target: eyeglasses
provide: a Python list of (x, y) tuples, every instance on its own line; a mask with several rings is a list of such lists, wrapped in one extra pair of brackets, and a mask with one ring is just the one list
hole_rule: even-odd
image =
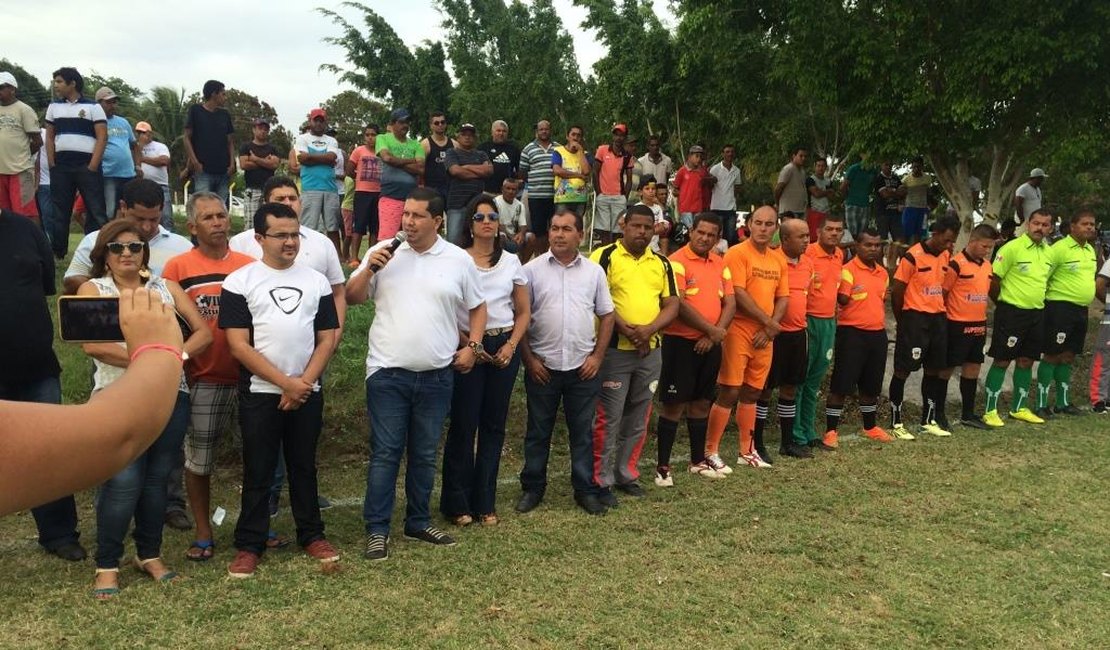
[(130, 242), (109, 242), (107, 245), (107, 250), (112, 254), (121, 256), (125, 249), (133, 254), (138, 254), (142, 252), (146, 245), (144, 242), (136, 241)]
[(299, 232), (291, 232), (289, 233), (264, 233), (263, 236), (267, 238), (283, 241), (295, 241), (302, 238), (302, 234)]
[(473, 222), (480, 223), (484, 221), (488, 221), (495, 222), (499, 220), (499, 215), (496, 213), (491, 213), (487, 214), (481, 213), (475, 213), (472, 217)]

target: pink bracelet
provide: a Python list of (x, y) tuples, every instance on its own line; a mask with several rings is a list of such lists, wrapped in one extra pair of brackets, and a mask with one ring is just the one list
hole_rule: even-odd
[(153, 344), (146, 344), (139, 347), (131, 354), (130, 361), (134, 362), (138, 356), (149, 350), (158, 350), (168, 352), (176, 356), (179, 362), (183, 362), (182, 352), (175, 347), (165, 344), (151, 343)]

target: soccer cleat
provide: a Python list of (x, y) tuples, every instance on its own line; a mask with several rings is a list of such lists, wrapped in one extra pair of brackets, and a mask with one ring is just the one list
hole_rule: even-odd
[(965, 418), (960, 420), (959, 423), (961, 426), (983, 430), (989, 430), (991, 427), (986, 423), (982, 417), (978, 416), (974, 416), (971, 418)]
[(876, 426), (870, 429), (864, 430), (863, 435), (873, 440), (881, 442), (891, 442), (895, 439), (880, 427)]
[(670, 466), (659, 466), (657, 469), (654, 480), (656, 486), (661, 487), (673, 487), (674, 484)]
[(951, 432), (942, 427), (935, 421), (931, 421), (921, 426), (922, 431), (938, 437), (948, 437), (952, 435)]
[(774, 465), (765, 461), (754, 448), (751, 454), (741, 454), (738, 459), (738, 464), (746, 464), (755, 468), (770, 468)]
[(834, 450), (838, 448), (838, 432), (834, 429), (826, 432), (823, 436), (822, 443), (827, 447)]
[(1108, 410), (1105, 402), (1100, 400), (1095, 402), (1091, 407), (1092, 413), (1099, 414), (1105, 414)]
[(1073, 416), (1082, 415), (1083, 411), (1074, 405), (1069, 404), (1069, 405), (1062, 407), (1057, 406), (1054, 410), (1054, 414), (1061, 415)]
[(718, 454), (711, 454), (706, 456), (705, 462), (713, 469), (720, 474), (727, 475), (733, 473), (732, 468), (725, 464)]
[(704, 477), (714, 479), (725, 478), (726, 475), (719, 472), (711, 467), (706, 461), (701, 461), (703, 462), (689, 465), (688, 471), (692, 474), (696, 474)]
[[(1035, 416), (1045, 421), (1049, 420), (1054, 418), (1054, 414), (1051, 407), (1041, 407), (1043, 408), (1038, 408), (1033, 412)], [(1013, 413), (1010, 414), (1013, 416)]]
[[(917, 438), (907, 430), (903, 424), (899, 423), (893, 427), (890, 434), (883, 433), (889, 437), (891, 436), (895, 439), (911, 441)], [(874, 429), (882, 430), (877, 427)]]
[(984, 413), (982, 420), (988, 427), (995, 428), (999, 428), (1004, 426), (1004, 423), (996, 410), (991, 410)]
[(1035, 414), (1029, 408), (1022, 408), (1017, 411), (1009, 413), (1011, 418), (1025, 422), (1035, 424), (1044, 424), (1045, 420)]

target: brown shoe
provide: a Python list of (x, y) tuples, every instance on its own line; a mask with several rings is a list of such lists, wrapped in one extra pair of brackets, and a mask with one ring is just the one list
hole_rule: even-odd
[(339, 551), (325, 539), (321, 538), (310, 543), (304, 547), (305, 552), (310, 556), (322, 562), (334, 562), (340, 559)]
[(240, 579), (249, 578), (253, 576), (260, 560), (260, 555), (247, 551), (238, 551), (234, 559), (228, 566), (228, 573), (231, 577)]
[(473, 523), (473, 518), (468, 514), (460, 514), (462, 515), (457, 515), (450, 518), (450, 523), (456, 526), (463, 527), (467, 526)]

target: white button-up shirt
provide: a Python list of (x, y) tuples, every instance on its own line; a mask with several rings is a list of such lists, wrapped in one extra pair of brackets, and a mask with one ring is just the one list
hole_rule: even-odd
[(568, 266), (559, 261), (548, 251), (522, 267), (528, 282), (531, 303), (531, 323), (527, 333), (530, 348), (548, 369), (559, 371), (567, 371), (579, 368), (593, 351), (596, 343), (596, 318), (615, 311), (604, 272), (598, 264), (579, 254)]

